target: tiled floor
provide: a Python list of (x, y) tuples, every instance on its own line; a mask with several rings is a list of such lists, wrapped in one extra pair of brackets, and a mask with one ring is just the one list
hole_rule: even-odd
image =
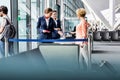
[(100, 64), (102, 60), (107, 61), (107, 63), (109, 63), (108, 70), (111, 70), (109, 68), (111, 68), (118, 73), (120, 73), (120, 42), (95, 42), (92, 44), (94, 44), (92, 56), (92, 63), (100, 65)]

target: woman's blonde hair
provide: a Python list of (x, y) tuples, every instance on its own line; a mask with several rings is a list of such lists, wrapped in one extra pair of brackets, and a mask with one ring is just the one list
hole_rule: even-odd
[(86, 10), (84, 8), (80, 8), (76, 10), (76, 13), (78, 17), (85, 17), (86, 13)]

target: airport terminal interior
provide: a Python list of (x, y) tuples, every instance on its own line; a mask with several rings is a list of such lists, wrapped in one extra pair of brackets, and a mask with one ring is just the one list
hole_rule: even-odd
[[(80, 80), (96, 79), (94, 80), (99, 79), (103, 80), (104, 78), (108, 78), (115, 80), (119, 78), (120, 74), (120, 61), (119, 63), (120, 57), (120, 0), (0, 0), (0, 6), (2, 5), (7, 6), (8, 10), (8, 15), (12, 21), (14, 25), (16, 30), (16, 34), (14, 39), (12, 39), (13, 45), (14, 55), (12, 55), (12, 56), (8, 54), (3, 57), (0, 56), (0, 78), (20, 78), (18, 79), (27, 78), (32, 78), (30, 79), (40, 78), (40, 80), (50, 80), (48, 79), (57, 80), (62, 80), (66, 79), (75, 80)], [(41, 43), (39, 39), (39, 35), (37, 32), (37, 26), (38, 18), (44, 15), (44, 10), (47, 8), (52, 8), (52, 9), (57, 11), (57, 17), (61, 22), (61, 26), (62, 30), (65, 35), (65, 39), (61, 39), (51, 40), (54, 42), (46, 43)], [(80, 21), (77, 17), (76, 14), (76, 10), (79, 8), (83, 8), (85, 9), (87, 13), (85, 18), (86, 20), (90, 25), (88, 31), (88, 42), (89, 64), (85, 70), (80, 70), (80, 66), (78, 58), (80, 50), (79, 45), (75, 44), (75, 37), (73, 37), (71, 33), (74, 29), (74, 27), (80, 23)], [(0, 24), (1, 22), (1, 17), (0, 19)]]

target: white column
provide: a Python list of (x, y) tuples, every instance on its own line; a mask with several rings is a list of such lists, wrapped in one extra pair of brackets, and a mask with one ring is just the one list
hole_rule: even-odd
[(64, 17), (64, 0), (61, 0), (61, 21)]
[(115, 18), (115, 0), (109, 0), (109, 3), (110, 15), (109, 23), (113, 29), (114, 26)]
[(64, 19), (65, 18), (64, 15), (64, 9), (65, 11), (64, 4), (64, 0), (61, 0), (61, 15), (62, 27), (63, 32), (65, 32)]
[(49, 4), (51, 3), (49, 1), (51, 0), (45, 0), (45, 8), (47, 8), (51, 6)]
[(9, 49), (8, 38), (5, 38), (5, 57), (7, 58), (9, 53)]

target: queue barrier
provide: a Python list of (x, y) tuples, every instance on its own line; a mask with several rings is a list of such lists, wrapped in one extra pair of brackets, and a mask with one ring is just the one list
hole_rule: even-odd
[(82, 41), (88, 41), (88, 39), (47, 39), (43, 40), (37, 39), (9, 39), (10, 42), (75, 42), (79, 41), (77, 42)]
[[(70, 49), (69, 50), (70, 44), (68, 48), (68, 44), (67, 47), (66, 44), (56, 45), (58, 46), (56, 47), (53, 45), (52, 44), (50, 48), (50, 45), (51, 44), (47, 44), (46, 48), (44, 48), (46, 44), (44, 45), (40, 45), (39, 48), (40, 52), (42, 52), (42, 54), (44, 57), (45, 59), (46, 57), (45, 61), (46, 59), (49, 65), (50, 66), (54, 67), (53, 66), (50, 62), (50, 65), (49, 62), (52, 58), (53, 60), (51, 62), (55, 60), (56, 59), (59, 61), (61, 60), (61, 62), (62, 60), (61, 65), (63, 61), (62, 58), (63, 55), (65, 55), (67, 56), (64, 56), (64, 60), (69, 62), (71, 58), (73, 60), (74, 59), (73, 64), (75, 64), (74, 62), (74, 60), (77, 64), (76, 60), (77, 62), (77, 59), (79, 64), (78, 55), (80, 52), (79, 47), (74, 44), (74, 46), (75, 47), (71, 46), (71, 50), (72, 48), (75, 49), (77, 51), (79, 52), (77, 52), (74, 54), (75, 53), (71, 53), (70, 52), (71, 56), (67, 54), (70, 54), (68, 53)], [(88, 42), (88, 46), (89, 58), (88, 56), (89, 60), (88, 65), (89, 63), (88, 68), (90, 71), (91, 67), (91, 42), (90, 38), (86, 39), (50, 39), (46, 40), (32, 39), (9, 39), (8, 41), (11, 42), (36, 42), (47, 43), (51, 42), (49, 43), (58, 42), (74, 42), (83, 41), (87, 41)], [(56, 58), (58, 55), (54, 55), (57, 53), (58, 50), (60, 53), (61, 49), (66, 51), (66, 53), (61, 52), (61, 53), (63, 53), (58, 56), (61, 58)], [(8, 50), (7, 52), (8, 49), (8, 45), (4, 46), (7, 48), (6, 50), (5, 48), (5, 56), (8, 57)], [(54, 52), (50, 51), (50, 49), (53, 50), (54, 49), (55, 50)], [(62, 45), (64, 47), (61, 48), (59, 47)], [(5, 45), (7, 43), (8, 44), (8, 42), (6, 41)], [(69, 60), (66, 59), (69, 57)], [(69, 68), (70, 69), (71, 69), (70, 65)], [(49, 54), (53, 53), (52, 54), (52, 55)], [(73, 67), (77, 68), (75, 66)], [(71, 45), (73, 45), (72, 43)], [(48, 46), (49, 48), (47, 48)], [(53, 48), (55, 48), (57, 49), (55, 49)], [(74, 58), (72, 57), (74, 56)], [(65, 47), (66, 46), (66, 49)], [(68, 70), (68, 67), (67, 68)]]

